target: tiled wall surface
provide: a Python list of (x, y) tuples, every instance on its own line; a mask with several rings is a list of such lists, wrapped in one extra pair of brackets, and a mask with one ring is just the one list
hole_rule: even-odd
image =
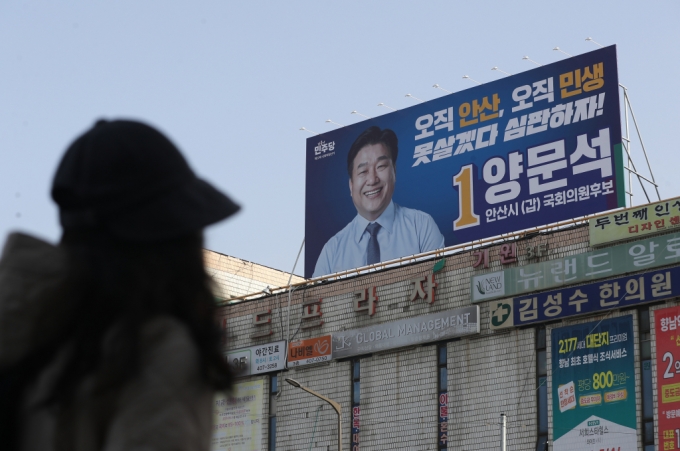
[[(297, 288), (293, 292), (269, 296), (225, 307), (220, 311), (227, 330), (229, 350), (280, 340), (308, 338), (457, 308), (469, 305), (470, 276), (515, 266), (549, 260), (590, 251), (587, 227), (573, 227), (516, 241), (519, 259), (517, 263), (501, 266), (499, 256), (500, 244), (490, 247), (491, 266), (487, 269), (473, 268), (472, 249), (446, 257), (445, 268), (436, 273), (437, 289), (436, 301), (432, 304), (419, 300), (411, 303), (412, 280), (432, 273), (436, 259), (335, 281)], [(489, 329), (489, 305), (483, 302), (480, 306), (481, 333), (448, 342), (449, 449), (473, 451), (499, 448), (500, 414), (507, 414), (508, 437), (507, 450), (522, 451), (536, 448), (537, 411), (535, 327), (495, 331)], [(360, 450), (436, 450), (438, 425), (437, 346), (431, 344), (382, 352), (361, 357), (361, 417)], [(337, 450), (337, 417), (327, 404), (315, 416), (322, 401), (282, 382), (283, 391), (277, 403), (277, 450), (319, 449)], [(350, 450), (351, 361), (345, 360), (292, 369), (281, 373), (341, 403), (343, 411), (343, 450)], [(379, 299), (375, 316), (354, 312), (353, 301), (356, 291), (376, 286)], [(322, 298), (323, 326), (311, 329), (302, 328), (302, 302)], [(527, 260), (526, 247), (548, 242), (549, 253), (539, 259)], [(253, 314), (271, 309), (272, 324), (256, 328), (253, 324)], [(269, 328), (271, 335), (254, 339), (250, 336), (262, 327)], [(591, 318), (552, 323), (551, 328)]]
[[(287, 286), (290, 274), (271, 268), (244, 260), (205, 249), (204, 254), (204, 260), (207, 272), (215, 282), (215, 294), (221, 301), (261, 291), (268, 287), (273, 287)], [(291, 284), (302, 282), (303, 278), (293, 275)]]

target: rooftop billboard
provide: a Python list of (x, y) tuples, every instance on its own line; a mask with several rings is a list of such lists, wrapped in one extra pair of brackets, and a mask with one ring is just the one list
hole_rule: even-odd
[(412, 106), (306, 139), (305, 277), (317, 277), (366, 265), (625, 206), (616, 48), (611, 46)]

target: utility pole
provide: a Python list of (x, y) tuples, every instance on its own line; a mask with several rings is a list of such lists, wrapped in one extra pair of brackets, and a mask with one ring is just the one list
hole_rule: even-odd
[(506, 431), (507, 433), (506, 424), (506, 415), (503, 413), (501, 413), (501, 451), (506, 451)]

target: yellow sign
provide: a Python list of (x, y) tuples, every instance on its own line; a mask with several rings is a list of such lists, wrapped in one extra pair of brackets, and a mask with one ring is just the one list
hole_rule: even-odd
[(589, 220), (589, 227), (590, 245), (594, 247), (609, 243), (665, 232), (680, 228), (680, 197), (667, 200), (629, 208)]
[(670, 403), (680, 401), (680, 383), (665, 385), (662, 388), (662, 403)]
[(612, 402), (622, 401), (626, 399), (627, 397), (627, 390), (625, 389), (619, 389), (621, 390), (609, 391), (611, 392), (606, 392), (604, 396), (605, 400), (605, 403)]
[(598, 393), (594, 393), (596, 394), (591, 394), (579, 397), (579, 406), (584, 407), (596, 405), (600, 405), (602, 402), (602, 395)]

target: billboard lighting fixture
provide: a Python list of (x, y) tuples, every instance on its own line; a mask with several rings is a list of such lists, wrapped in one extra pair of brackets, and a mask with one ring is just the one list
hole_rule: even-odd
[(498, 71), (510, 76), (513, 75), (509, 73), (498, 68), (499, 67), (494, 66), (494, 67), (490, 69), (493, 71)]
[(590, 37), (589, 37), (584, 40), (592, 42), (595, 44), (601, 47), (602, 49), (604, 46), (595, 41)]
[(298, 130), (305, 131), (306, 131), (316, 135), (317, 134), (319, 133), (310, 130), (303, 126)]
[(405, 97), (408, 97), (416, 100), (420, 102), (422, 102), (424, 101), (410, 94), (406, 94)]
[(527, 56), (525, 56), (521, 59), (526, 60), (527, 60), (535, 64), (540, 67), (541, 66), (543, 65), (541, 64), (540, 64), (535, 61), (531, 59)]
[(448, 93), (451, 94), (452, 92), (443, 88), (438, 84), (434, 84), (432, 88), (439, 89)]
[(371, 119), (370, 118), (370, 117), (358, 112), (359, 111), (354, 110), (349, 114), (356, 114), (363, 117)]
[(467, 75), (465, 75), (461, 78), (466, 79), (468, 79), (478, 84), (479, 85), (483, 84), (482, 83), (472, 78)]
[(324, 122), (329, 123), (331, 123), (337, 125), (341, 127), (343, 127), (343, 125), (333, 121), (330, 119), (328, 119)]
[(376, 106), (381, 106), (391, 110), (393, 111), (397, 111), (397, 109), (393, 108), (389, 106), (388, 106), (381, 102)]
[(553, 48), (553, 51), (558, 51), (565, 54), (566, 55), (570, 57), (573, 57), (573, 55), (571, 55), (564, 51), (558, 47)]

